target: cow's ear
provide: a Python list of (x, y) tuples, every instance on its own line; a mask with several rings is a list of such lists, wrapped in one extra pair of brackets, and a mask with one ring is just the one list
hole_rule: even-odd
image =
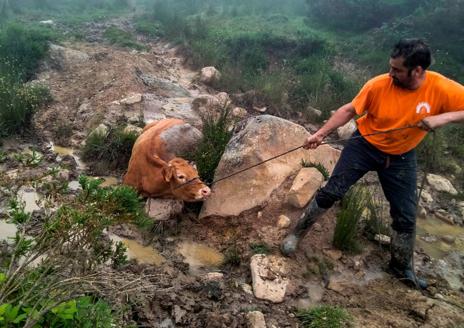
[(163, 167), (162, 172), (164, 178), (166, 182), (170, 182), (175, 172), (174, 171), (174, 167), (170, 164)]
[(195, 162), (192, 161), (188, 163), (195, 169), (196, 170), (197, 170), (197, 166), (196, 166)]

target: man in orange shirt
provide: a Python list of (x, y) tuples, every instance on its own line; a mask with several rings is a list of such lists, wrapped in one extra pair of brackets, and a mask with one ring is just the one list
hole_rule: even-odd
[(416, 278), (412, 264), (414, 248), (417, 201), (416, 196), (416, 161), (415, 148), (425, 136), (427, 132), (453, 122), (464, 122), (464, 86), (437, 73), (427, 70), (431, 62), (431, 53), (429, 47), (420, 39), (403, 39), (395, 45), (391, 54), (389, 73), (375, 77), (367, 82), (352, 102), (344, 105), (313, 135), (306, 140), (304, 147), (308, 149), (318, 147), (329, 133), (346, 123), (357, 115), (361, 116), (357, 121), (358, 129), (347, 143), (335, 168), (326, 186), (321, 189), (307, 207), (293, 230), (284, 240), (281, 246), (282, 254), (289, 256), (295, 252), (299, 241), (321, 214), (342, 198), (351, 186), (369, 171), (377, 171), (382, 188), (390, 205), (390, 214), (392, 218), (391, 257), (389, 268), (392, 273), (406, 283), (423, 289), (427, 287), (426, 281)]

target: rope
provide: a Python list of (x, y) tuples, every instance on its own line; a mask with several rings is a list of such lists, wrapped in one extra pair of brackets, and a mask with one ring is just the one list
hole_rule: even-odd
[[(215, 184), (220, 181), (222, 181), (244, 172), (263, 164), (280, 157), (284, 156), (301, 148), (305, 145), (300, 146), (296, 147), (285, 152), (267, 159), (245, 168), (226, 176), (220, 178), (206, 185), (211, 186)], [(344, 142), (355, 139), (362, 138), (375, 135), (392, 133), (403, 130), (413, 128), (418, 128), (417, 125), (408, 125), (403, 127), (382, 131), (378, 131), (371, 133), (352, 137), (343, 139), (337, 139), (329, 141), (325, 141), (320, 144), (322, 145), (332, 143), (340, 142)], [(177, 189), (194, 181), (200, 178), (198, 177), (194, 177), (186, 182), (179, 185), (173, 189)]]
[[(296, 147), (287, 151), (283, 153), (272, 157), (251, 166), (243, 169), (221, 178), (214, 181), (210, 184), (212, 185), (220, 181), (224, 180), (241, 173), (251, 169), (265, 163), (288, 154), (297, 150), (303, 148), (304, 144), (300, 146)], [(365, 137), (380, 134), (390, 133), (406, 129), (417, 127), (417, 126), (408, 125), (403, 127), (398, 128), (385, 131), (379, 131), (365, 135), (361, 135), (344, 139), (338, 139), (321, 143), (321, 145), (326, 144), (339, 142), (357, 139), (363, 137)]]

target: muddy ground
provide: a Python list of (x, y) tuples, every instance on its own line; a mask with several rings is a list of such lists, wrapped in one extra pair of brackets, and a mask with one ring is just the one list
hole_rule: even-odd
[[(112, 228), (112, 233), (142, 244), (165, 258), (157, 266), (135, 259), (124, 269), (141, 275), (156, 274), (158, 279), (151, 281), (158, 287), (149, 295), (137, 301), (137, 295), (131, 295), (131, 309), (127, 319), (136, 322), (139, 327), (247, 327), (246, 313), (255, 309), (263, 313), (268, 327), (298, 327), (295, 310), (318, 304), (336, 305), (345, 308), (353, 317), (355, 327), (462, 327), (464, 323), (464, 290), (453, 290), (438, 277), (431, 276), (432, 287), (424, 293), (410, 289), (384, 272), (388, 257), (388, 250), (366, 239), (362, 240), (361, 254), (342, 254), (333, 249), (331, 245), (337, 207), (330, 210), (311, 230), (300, 246), (295, 258), (287, 259), (289, 284), (284, 302), (277, 304), (255, 298), (251, 288), (250, 257), (254, 254), (251, 245), (266, 243), (271, 254), (280, 255), (278, 247), (287, 230), (277, 228), (278, 215), (285, 214), (294, 222), (302, 212), (285, 204), (284, 200), (292, 182), (290, 177), (283, 186), (273, 194), (267, 205), (236, 218), (197, 220), (198, 206), (188, 206), (177, 220), (160, 223), (153, 233), (142, 233), (132, 226), (120, 226)], [(54, 100), (51, 105), (37, 113), (35, 120), (36, 135), (20, 140), (7, 141), (2, 145), (3, 150), (13, 154), (27, 148), (37, 148), (44, 156), (44, 162), (34, 170), (12, 161), (2, 164), (2, 187), (30, 186), (33, 179), (51, 165), (68, 161), (71, 169), (65, 178), (73, 182), (80, 173), (89, 173), (84, 167), (79, 168), (69, 156), (61, 156), (52, 150), (50, 142), (71, 148), (77, 153), (89, 132), (103, 122), (111, 124), (121, 119), (134, 122), (145, 119), (143, 104), (123, 105), (113, 103), (135, 93), (156, 95), (155, 91), (140, 80), (140, 72), (171, 81), (190, 91), (190, 98), (201, 93), (213, 93), (217, 92), (197, 82), (196, 72), (182, 65), (185, 61), (171, 44), (160, 41), (145, 42), (148, 48), (144, 53), (103, 44), (99, 36), (99, 26), (89, 26), (88, 35), (94, 42), (67, 43), (62, 46), (88, 54), (84, 59), (73, 59), (61, 68), (51, 63), (45, 64), (38, 78), (50, 87)], [(200, 248), (200, 257), (195, 263), (181, 254), (182, 244), (187, 241)], [(183, 97), (166, 92), (157, 94), (158, 100), (164, 104)], [(415, 258), (419, 269), (430, 264), (430, 257), (419, 252)], [(116, 177), (119, 184), (122, 172), (111, 171), (104, 175)], [(212, 278), (210, 272), (220, 272), (224, 276)], [(217, 251), (223, 255), (225, 259), (217, 258)]]

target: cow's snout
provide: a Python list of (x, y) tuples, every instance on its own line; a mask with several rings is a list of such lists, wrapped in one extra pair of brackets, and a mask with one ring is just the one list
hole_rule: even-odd
[(211, 192), (211, 189), (209, 187), (205, 187), (201, 189), (200, 192), (203, 198), (205, 198), (209, 196), (210, 196)]

